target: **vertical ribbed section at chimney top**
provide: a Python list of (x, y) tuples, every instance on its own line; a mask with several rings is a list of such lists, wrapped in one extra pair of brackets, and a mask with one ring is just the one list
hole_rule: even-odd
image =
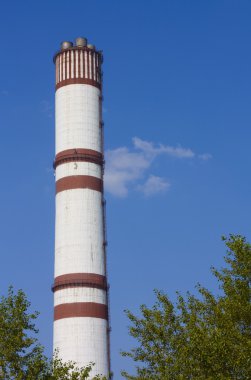
[(63, 42), (60, 50), (54, 57), (56, 72), (56, 154), (54, 163), (56, 182), (55, 262), (55, 277), (53, 286), (54, 298), (54, 349), (58, 349), (60, 357), (65, 361), (72, 360), (76, 362), (78, 366), (85, 366), (91, 362), (95, 363), (91, 376), (98, 374), (108, 376), (110, 369), (108, 294), (106, 266), (106, 248), (103, 188), (103, 161), (102, 82), (102, 52), (96, 51), (94, 45), (88, 45), (85, 38), (77, 38), (75, 47), (71, 42)]
[(92, 85), (100, 89), (102, 84), (101, 71), (102, 56), (101, 52), (95, 51), (92, 45), (88, 45), (89, 47), (79, 47), (77, 46), (64, 49), (55, 55), (54, 59), (56, 68), (56, 89), (69, 84), (87, 84)]

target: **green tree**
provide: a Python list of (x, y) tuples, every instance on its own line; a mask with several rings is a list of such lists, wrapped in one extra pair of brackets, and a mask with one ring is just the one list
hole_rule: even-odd
[[(45, 380), (85, 380), (90, 378), (90, 373), (94, 364), (94, 362), (85, 367), (77, 367), (73, 361), (63, 362), (58, 356), (57, 351), (52, 360), (46, 362), (44, 373), (43, 372), (42, 379)], [(95, 376), (92, 380), (106, 380), (106, 377), (99, 376)]]
[(159, 291), (155, 291), (157, 299), (153, 307), (149, 308), (145, 305), (141, 305), (140, 309), (141, 313), (140, 318), (127, 310), (126, 313), (131, 323), (129, 330), (130, 335), (136, 339), (138, 345), (129, 352), (122, 352), (122, 355), (132, 358), (136, 363), (136, 375), (132, 376), (125, 372), (121, 373), (126, 379), (171, 380), (178, 380), (189, 379), (204, 380), (251, 379), (251, 314), (250, 291), (251, 269), (251, 247), (241, 235), (230, 235), (227, 239), (223, 238), (227, 247), (227, 252), (225, 258), (226, 265), (222, 270), (211, 269), (219, 284), (220, 292), (217, 296), (199, 284), (197, 286), (198, 295), (196, 296), (188, 292), (185, 298), (178, 292), (176, 303), (171, 302), (167, 295)]
[(45, 358), (43, 354), (43, 348), (38, 342), (36, 337), (37, 331), (34, 322), (38, 315), (38, 313), (29, 313), (28, 311), (30, 304), (23, 291), (19, 290), (15, 295), (12, 287), (10, 286), (7, 297), (2, 296), (0, 303), (0, 379), (16, 379), (18, 380), (39, 378), (39, 374), (43, 371)]
[[(44, 350), (37, 338), (38, 330), (34, 324), (38, 316), (37, 312), (29, 313), (30, 304), (24, 292), (20, 290), (15, 294), (12, 287), (10, 287), (7, 296), (2, 296), (0, 300), (0, 379), (5, 380), (80, 380), (89, 379), (91, 370), (94, 364), (82, 368), (78, 368), (75, 363), (70, 361), (65, 363), (60, 359), (56, 352), (52, 359), (48, 359), (44, 354)], [(93, 380), (105, 380), (105, 377), (96, 376)]]

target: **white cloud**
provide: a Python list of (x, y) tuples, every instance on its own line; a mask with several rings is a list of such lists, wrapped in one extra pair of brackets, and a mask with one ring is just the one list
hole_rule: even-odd
[(170, 187), (170, 183), (164, 178), (152, 175), (150, 175), (147, 179), (145, 183), (143, 185), (139, 185), (137, 186), (137, 190), (141, 191), (146, 197), (158, 194), (158, 193), (162, 193), (166, 192), (169, 188)]
[[(113, 150), (107, 150), (105, 156), (106, 160), (105, 181), (105, 190), (115, 196), (122, 197), (126, 197), (130, 190), (138, 190), (142, 192), (147, 196), (159, 193), (167, 190), (170, 186), (169, 182), (162, 178), (151, 174), (147, 179), (147, 173), (153, 162), (159, 155), (164, 155), (180, 159), (191, 159), (198, 157), (204, 160), (211, 158), (211, 155), (207, 154), (197, 155), (189, 148), (184, 148), (180, 146), (174, 146), (159, 144), (143, 140), (137, 137), (132, 138), (133, 146), (131, 149), (124, 147), (117, 148)], [(143, 181), (144, 184), (139, 183)]]
[(139, 139), (141, 138), (134, 137), (133, 139), (134, 147), (143, 151), (147, 154), (151, 155), (156, 156), (160, 154), (165, 154), (178, 158), (192, 158), (196, 155), (195, 154), (192, 150), (188, 148), (184, 148), (180, 146), (175, 147), (166, 145), (160, 144), (156, 146), (151, 142), (149, 142)]
[(151, 162), (143, 153), (131, 152), (126, 147), (123, 147), (112, 150), (107, 150), (106, 155), (105, 186), (107, 191), (112, 194), (116, 196), (123, 197), (127, 196), (128, 192), (128, 186), (133, 183), (137, 180), (141, 178), (146, 169), (150, 166)]

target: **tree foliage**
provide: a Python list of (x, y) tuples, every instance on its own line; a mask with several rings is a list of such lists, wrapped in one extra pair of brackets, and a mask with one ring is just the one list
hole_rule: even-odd
[[(81, 380), (90, 379), (90, 374), (94, 363), (82, 368), (78, 368), (75, 363), (70, 361), (65, 363), (60, 359), (56, 352), (52, 359), (48, 359), (44, 354), (44, 350), (37, 338), (38, 331), (35, 325), (38, 312), (29, 313), (30, 304), (24, 292), (20, 290), (15, 294), (12, 287), (10, 287), (7, 296), (2, 296), (0, 300), (0, 380)], [(105, 377), (96, 376), (93, 380), (105, 380)]]
[(162, 292), (156, 291), (156, 301), (153, 307), (149, 308), (145, 305), (140, 305), (141, 314), (140, 318), (129, 311), (125, 311), (131, 323), (129, 330), (130, 335), (136, 339), (138, 345), (129, 352), (122, 352), (122, 356), (128, 356), (136, 362), (136, 375), (132, 376), (125, 372), (121, 373), (126, 379), (151, 380), (178, 380), (189, 379), (204, 380), (251, 379), (251, 315), (250, 292), (251, 268), (251, 247), (241, 235), (230, 235), (228, 239), (224, 238), (227, 249), (225, 258), (226, 265), (222, 270), (211, 269), (219, 284), (220, 291), (217, 296), (201, 285), (197, 285), (198, 295), (196, 296), (188, 292), (185, 298), (178, 292), (175, 304)]
[(38, 343), (36, 336), (37, 332), (34, 322), (38, 315), (38, 313), (29, 313), (28, 311), (30, 304), (23, 291), (19, 290), (15, 295), (12, 287), (10, 286), (7, 297), (2, 296), (0, 303), (0, 379), (15, 379), (19, 380), (28, 379), (26, 380), (37, 378), (44, 367), (43, 347)]
[[(42, 376), (42, 380), (83, 380), (90, 379), (90, 374), (94, 363), (90, 363), (87, 367), (77, 367), (73, 361), (63, 362), (59, 357), (57, 351), (51, 361), (46, 361), (45, 368), (46, 368)], [(92, 380), (106, 380), (106, 377), (99, 376), (95, 376)]]

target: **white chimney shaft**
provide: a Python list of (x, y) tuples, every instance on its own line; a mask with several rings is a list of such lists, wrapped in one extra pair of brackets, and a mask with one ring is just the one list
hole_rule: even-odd
[(59, 356), (65, 361), (72, 360), (76, 362), (78, 366), (87, 366), (91, 361), (95, 363), (91, 376), (99, 374), (108, 376), (110, 369), (108, 299), (106, 264), (106, 248), (103, 188), (102, 93), (102, 76), (101, 71), (102, 53), (87, 45), (87, 40), (83, 38), (78, 38), (76, 47), (67, 41), (62, 43), (62, 49), (55, 55), (54, 60), (56, 68), (56, 155), (54, 164), (56, 179), (56, 214), (55, 237), (55, 277), (53, 286), (54, 296), (54, 349), (59, 349)]

